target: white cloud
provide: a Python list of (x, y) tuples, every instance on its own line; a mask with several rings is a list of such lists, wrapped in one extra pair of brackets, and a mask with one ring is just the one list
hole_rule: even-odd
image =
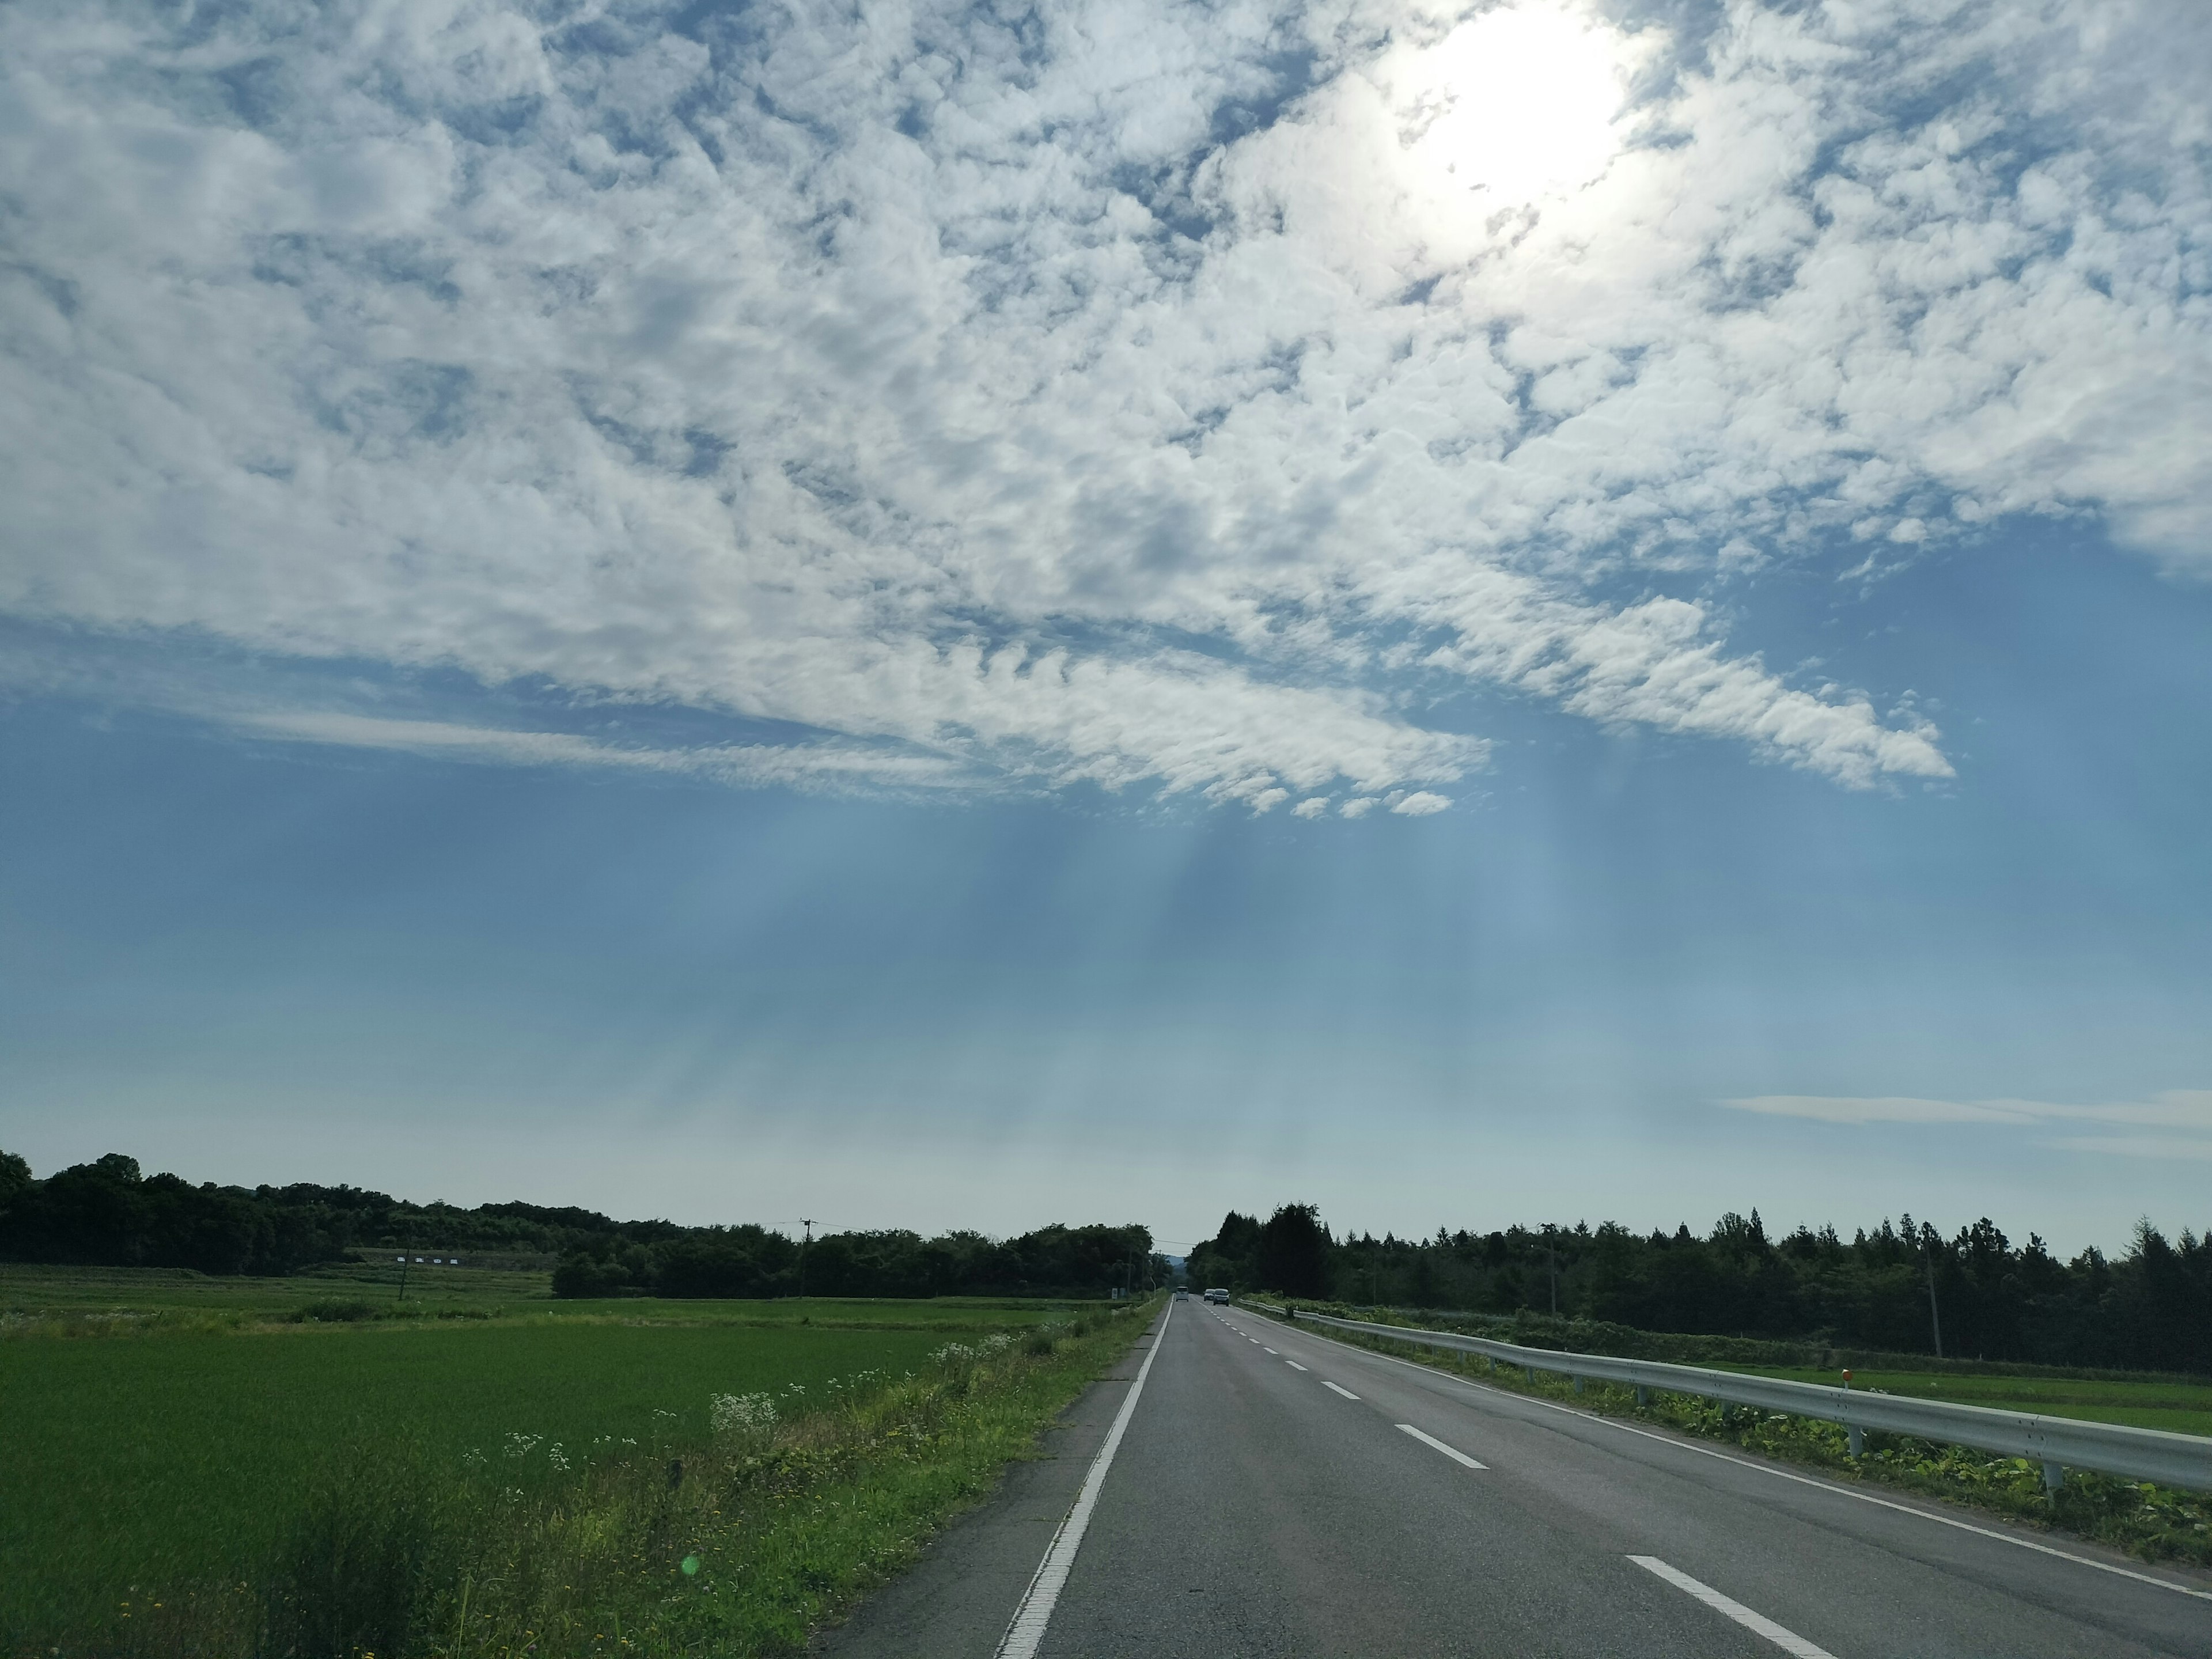
[(1448, 810), (1452, 804), (1449, 798), (1430, 792), (1412, 792), (1395, 800), (1389, 809), (1393, 814), (1412, 817), (1429, 816)]
[[(1421, 800), (1486, 763), (1486, 746), (1418, 723), (1438, 685), (1500, 684), (1593, 720), (1729, 740), (1856, 787), (1949, 774), (1938, 732), (1860, 692), (1804, 684), (1724, 635), (1708, 582), (1747, 580), (1850, 534), (1892, 561), (2005, 514), (2093, 513), (2173, 569), (2212, 569), (2212, 348), (2203, 105), (2186, 68), (2204, 26), (2147, 6), (1730, 9), (1698, 57), (1666, 35), (1536, 4), (1480, 24), (1559, 80), (1558, 157), (1507, 191), (1480, 119), (1458, 104), (1446, 21), (1389, 3), (1300, 15), (1237, 1), (1202, 12), (1061, 0), (1016, 32), (987, 10), (797, 11), (684, 33), (676, 8), (607, 13), (586, 33), (495, 0), (177, 14), (37, 0), (0, 12), (0, 174), (15, 263), (1, 271), (0, 611), (153, 641), (213, 637), (257, 653), (434, 668), (797, 724), (856, 754), (898, 748), (950, 776), (1156, 788), (1265, 811), (1297, 795)], [(1280, 82), (1299, 52), (1316, 54), (1310, 88)], [(1610, 113), (1636, 76), (1661, 92)]]
[(945, 788), (971, 783), (966, 769), (947, 758), (830, 744), (804, 745), (726, 744), (682, 749), (622, 745), (578, 734), (473, 726), (436, 721), (380, 718), (342, 712), (298, 710), (234, 714), (227, 722), (235, 729), (261, 738), (400, 752), (475, 763), (593, 768), (689, 775), (734, 784), (818, 787)]
[(2155, 1159), (2212, 1160), (2212, 1136), (2199, 1139), (2149, 1136), (2106, 1136), (2103, 1137), (2060, 1137), (2045, 1143), (2057, 1149)]
[(1934, 1123), (1950, 1122), (2018, 1122), (2028, 1121), (2024, 1115), (1979, 1103), (1962, 1103), (1908, 1097), (1846, 1097), (1778, 1096), (1724, 1100), (1723, 1105), (1741, 1111), (1852, 1124), (1882, 1122)]
[(2075, 1135), (2047, 1139), (2042, 1143), (2059, 1149), (2145, 1157), (2212, 1158), (2212, 1091), (2173, 1091), (2142, 1101), (2077, 1105), (2014, 1099), (1958, 1102), (1929, 1098), (1773, 1096), (1724, 1100), (1722, 1105), (1739, 1111), (1855, 1125), (1885, 1123), (2006, 1125), (2034, 1127), (2070, 1124), (2169, 1130), (2166, 1135)]

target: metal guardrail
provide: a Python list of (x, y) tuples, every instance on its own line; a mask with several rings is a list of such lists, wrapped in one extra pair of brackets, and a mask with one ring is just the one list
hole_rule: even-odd
[(1965, 1405), (1913, 1400), (1882, 1394), (1664, 1363), (1533, 1348), (1482, 1338), (1356, 1321), (1285, 1308), (1288, 1318), (1428, 1347), (1471, 1353), (1521, 1368), (1531, 1376), (1538, 1370), (1634, 1387), (1641, 1400), (1653, 1390), (1688, 1394), (1766, 1411), (1838, 1423), (1846, 1429), (1852, 1456), (1861, 1453), (1864, 1431), (1875, 1431), (1947, 1443), (2042, 1463), (2046, 1486), (2056, 1491), (2069, 1467), (2203, 1492), (2212, 1492), (2212, 1437)]

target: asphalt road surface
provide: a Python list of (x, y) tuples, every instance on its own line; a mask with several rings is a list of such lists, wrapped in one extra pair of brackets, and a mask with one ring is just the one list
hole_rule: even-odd
[(1344, 1345), (1243, 1310), (1192, 1301), (1176, 1304), (1127, 1363), (1080, 1403), (1040, 1462), (1018, 1466), (1000, 1497), (947, 1534), (918, 1568), (817, 1645), (842, 1659), (1205, 1659), (1434, 1655), (1644, 1659), (2061, 1659), (2212, 1655), (2212, 1577), (2145, 1567), (2112, 1553), (1959, 1511), (1833, 1485), (1802, 1471), (1527, 1398)]

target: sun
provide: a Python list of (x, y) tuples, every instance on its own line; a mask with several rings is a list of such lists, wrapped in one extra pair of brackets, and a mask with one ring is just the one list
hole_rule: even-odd
[(1422, 107), (1437, 112), (1415, 143), (1423, 157), (1486, 204), (1505, 208), (1573, 191), (1602, 174), (1622, 143), (1616, 123), (1626, 94), (1626, 70), (1613, 32), (1562, 9), (1534, 5), (1492, 10), (1462, 25), (1424, 56)]

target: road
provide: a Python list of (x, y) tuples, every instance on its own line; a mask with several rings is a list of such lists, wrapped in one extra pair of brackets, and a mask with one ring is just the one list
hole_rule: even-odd
[[(921, 1567), (822, 1645), (842, 1659), (990, 1659), (1057, 1525), (1060, 1571), (1042, 1575), (1009, 1652), (1061, 1659), (1473, 1656), (1657, 1659), (2130, 1659), (2153, 1655), (2212, 1659), (2212, 1578), (2146, 1568), (2094, 1547), (1829, 1483), (1804, 1473), (1472, 1382), (1297, 1329), (1240, 1308), (1218, 1310), (1196, 1300), (1174, 1304), (1134, 1360), (1092, 1399), (1058, 1460), (946, 1539)], [(1102, 1467), (1115, 1417), (1123, 1429)]]

